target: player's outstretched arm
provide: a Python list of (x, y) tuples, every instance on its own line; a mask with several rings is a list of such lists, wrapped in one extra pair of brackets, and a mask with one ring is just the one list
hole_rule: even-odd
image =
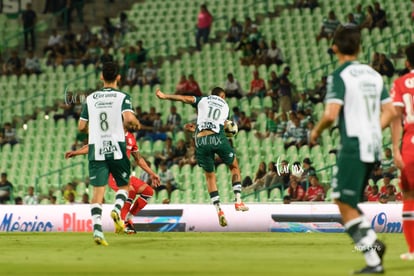
[(156, 96), (160, 99), (164, 100), (179, 101), (189, 104), (193, 104), (195, 101), (195, 100), (194, 96), (177, 95), (171, 94), (166, 94), (162, 92), (158, 87), (156, 91)]
[(73, 151), (69, 151), (65, 153), (65, 159), (67, 159), (80, 155), (84, 155), (88, 153), (88, 147), (89, 149), (88, 145), (84, 145), (84, 146), (77, 150)]
[(133, 157), (138, 166), (139, 166), (146, 172), (150, 175), (152, 182), (152, 186), (157, 187), (160, 185), (160, 177), (150, 168), (145, 160), (141, 156), (139, 152), (137, 151), (135, 152), (131, 152), (131, 154)]

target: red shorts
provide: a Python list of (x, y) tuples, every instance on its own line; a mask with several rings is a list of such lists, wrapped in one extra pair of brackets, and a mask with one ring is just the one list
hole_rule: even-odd
[[(148, 184), (146, 183), (140, 179), (134, 176), (131, 176), (130, 179), (129, 183), (130, 187), (129, 189), (133, 189), (136, 192), (138, 192), (141, 186), (146, 185)], [(114, 190), (115, 192), (118, 191), (119, 187), (116, 184), (115, 180), (112, 175), (110, 175), (108, 180), (108, 184), (110, 188)]]

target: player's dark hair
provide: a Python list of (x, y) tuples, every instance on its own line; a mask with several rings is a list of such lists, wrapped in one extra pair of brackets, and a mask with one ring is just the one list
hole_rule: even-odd
[(111, 62), (105, 62), (103, 65), (102, 70), (102, 74), (105, 82), (114, 82), (116, 79), (119, 73), (119, 67), (117, 63)]
[(407, 47), (405, 50), (406, 57), (408, 61), (409, 62), (411, 67), (414, 67), (414, 43), (413, 43), (408, 46)]
[(335, 32), (333, 39), (333, 45), (337, 46), (340, 53), (346, 55), (355, 55), (359, 52), (361, 41), (361, 33), (359, 27), (357, 27), (346, 25), (348, 26), (340, 26)]
[(218, 96), (221, 94), (219, 93), (223, 93), (226, 91), (222, 90), (224, 89), (220, 87), (216, 87), (211, 90), (211, 95), (215, 95)]

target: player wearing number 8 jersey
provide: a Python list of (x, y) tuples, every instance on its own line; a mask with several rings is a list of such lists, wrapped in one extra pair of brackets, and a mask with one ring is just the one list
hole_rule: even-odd
[(212, 91), (210, 96), (200, 97), (165, 94), (158, 89), (156, 92), (157, 97), (164, 100), (180, 101), (192, 105), (197, 108), (197, 123), (195, 131), (196, 158), (198, 165), (204, 169), (207, 182), (208, 190), (212, 202), (216, 208), (221, 226), (226, 226), (227, 222), (220, 206), (220, 200), (216, 182), (216, 176), (214, 170), (214, 160), (215, 154), (219, 155), (225, 164), (229, 166), (232, 176), (232, 181), (233, 191), (235, 195), (235, 209), (238, 211), (247, 211), (248, 209), (241, 200), (241, 179), (239, 166), (234, 151), (224, 133), (224, 124), (229, 115), (229, 107), (225, 100), (225, 91), (221, 88), (216, 86)]
[(389, 125), (395, 114), (391, 101), (386, 91), (382, 77), (372, 68), (357, 61), (357, 56), (360, 50), (361, 34), (359, 28), (343, 26), (335, 32), (332, 49), (338, 59), (340, 66), (329, 76), (327, 90), (325, 111), (320, 121), (315, 127), (311, 134), (311, 140), (314, 144), (322, 131), (330, 126), (338, 117), (338, 123), (340, 134), (340, 142), (337, 161), (332, 182), (333, 191), (332, 196), (338, 206), (346, 232), (350, 235), (356, 246), (364, 255), (367, 267), (354, 272), (358, 274), (383, 273), (382, 258), (385, 251), (385, 246), (381, 241), (377, 240), (376, 235), (369, 222), (357, 205), (362, 200), (364, 188), (375, 162), (379, 160), (382, 150), (382, 129)]
[[(403, 194), (403, 230), (408, 246), (408, 252), (400, 255), (401, 259), (406, 260), (414, 260), (414, 100), (414, 44), (410, 44), (406, 49), (406, 65), (411, 71), (407, 74), (395, 80), (391, 91), (391, 95), (393, 99), (393, 103), (397, 112), (397, 117), (392, 123), (392, 136), (394, 156), (394, 161), (396, 165), (401, 171), (400, 184)], [(401, 139), (401, 133), (403, 133), (402, 142)], [(402, 128), (401, 122), (403, 122), (404, 127)]]
[(111, 216), (114, 221), (116, 232), (120, 233), (124, 231), (124, 224), (120, 217), (120, 210), (124, 204), (128, 194), (128, 183), (130, 175), (130, 162), (126, 152), (126, 144), (124, 130), (124, 126), (134, 130), (139, 128), (139, 123), (135, 116), (129, 95), (117, 90), (117, 84), (120, 80), (119, 69), (115, 63), (109, 62), (103, 64), (101, 78), (104, 83), (104, 88), (94, 92), (87, 97), (86, 101), (83, 105), (78, 127), (79, 131), (89, 132), (88, 146), (89, 172), (90, 183), (93, 187), (93, 194), (91, 202), (91, 210), (93, 225), (93, 233), (94, 239), (97, 244), (108, 245), (104, 237), (102, 230), (102, 204), (109, 173), (113, 175), (119, 188), (116, 194), (114, 208), (111, 213)]

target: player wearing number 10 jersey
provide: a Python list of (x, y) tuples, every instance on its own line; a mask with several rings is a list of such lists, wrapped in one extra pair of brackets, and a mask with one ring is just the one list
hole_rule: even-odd
[(238, 211), (247, 211), (248, 209), (241, 200), (241, 179), (239, 166), (234, 151), (224, 133), (224, 124), (229, 115), (229, 107), (225, 100), (225, 91), (221, 88), (216, 86), (212, 91), (210, 96), (202, 97), (172, 95), (165, 94), (159, 90), (156, 91), (156, 96), (163, 100), (180, 101), (192, 105), (197, 108), (197, 125), (195, 131), (196, 157), (197, 163), (205, 172), (209, 194), (212, 202), (216, 208), (219, 220), (219, 224), (224, 227), (228, 224), (220, 205), (220, 201), (216, 181), (216, 176), (214, 170), (214, 160), (215, 154), (219, 155), (225, 164), (229, 166), (232, 176), (232, 181), (233, 191), (235, 195), (235, 209)]
[[(392, 123), (392, 136), (394, 156), (394, 161), (397, 167), (401, 170), (400, 183), (403, 194), (403, 230), (408, 246), (408, 252), (400, 255), (401, 259), (406, 260), (414, 260), (414, 99), (414, 43), (406, 48), (406, 65), (411, 71), (407, 74), (395, 80), (392, 87), (391, 94), (398, 116)], [(401, 133), (403, 133), (402, 142), (401, 139)], [(403, 132), (402, 126), (401, 122), (403, 122)]]

